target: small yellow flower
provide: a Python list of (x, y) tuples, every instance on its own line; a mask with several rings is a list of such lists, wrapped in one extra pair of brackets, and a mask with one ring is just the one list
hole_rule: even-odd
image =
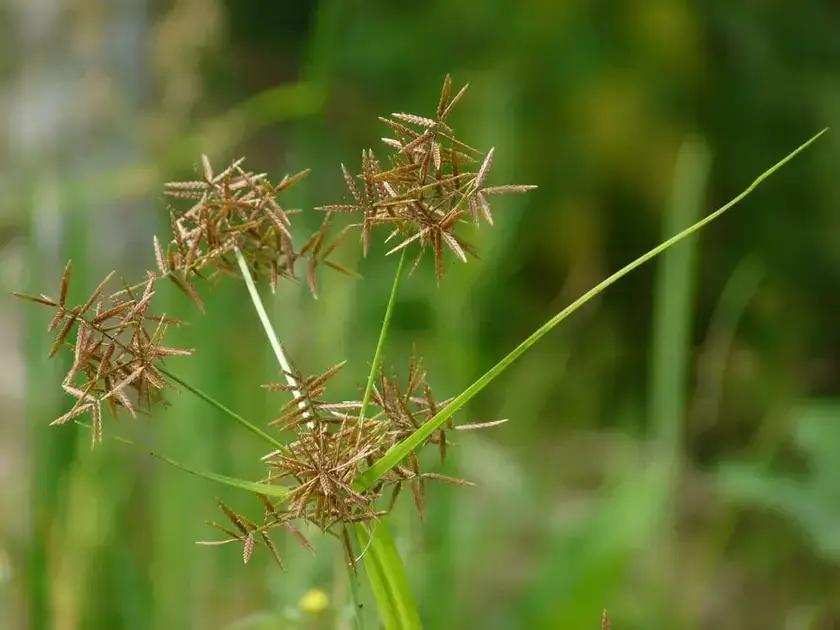
[(328, 607), (329, 603), (328, 595), (321, 589), (314, 588), (309, 590), (303, 594), (298, 603), (299, 608), (304, 612), (312, 614), (317, 614), (322, 612)]

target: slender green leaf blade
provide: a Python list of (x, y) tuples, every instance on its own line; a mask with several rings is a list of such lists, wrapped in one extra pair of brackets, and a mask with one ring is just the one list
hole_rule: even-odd
[(561, 322), (624, 276), (714, 221), (745, 198), (766, 179), (776, 172), (828, 131), (826, 127), (760, 175), (742, 192), (729, 202), (704, 218), (661, 243), (602, 281), (581, 296), (546, 322), (435, 415), (418, 428), (413, 434), (394, 446), (358, 478), (357, 485), (360, 489), (368, 489), (386, 472), (395, 466), (431, 436), (433, 432), (506, 369), (532, 346)]
[(249, 431), (262, 439), (275, 448), (282, 448), (284, 445), (278, 440), (274, 438), (217, 400), (198, 388), (193, 386), (176, 375), (161, 367), (156, 368), (169, 379), (185, 388), (186, 390), (195, 395), (226, 415), (237, 422)]
[(380, 520), (370, 524), (370, 532), (364, 524), (357, 524), (356, 529), (357, 537), (364, 554), (365, 569), (386, 630), (412, 630), (421, 628), (417, 607), (409, 586), (404, 566), (388, 529), (384, 521)]
[(170, 465), (193, 475), (218, 483), (226, 485), (250, 492), (279, 498), (283, 498), (287, 497), (289, 490), (284, 486), (250, 481), (211, 472), (202, 471), (198, 470), (165, 456), (153, 451), (149, 451), (150, 455)]
[[(649, 401), (653, 434), (659, 442), (664, 456), (674, 465), (679, 461), (686, 402), (686, 391), (690, 361), (690, 333), (693, 319), (694, 289), (696, 282), (696, 262), (699, 237), (681, 243), (662, 255), (657, 264), (653, 307), (651, 365)], [(700, 137), (688, 137), (681, 145), (676, 162), (670, 207), (664, 215), (663, 238), (692, 224), (701, 216), (711, 163), (711, 155), (705, 142)]]

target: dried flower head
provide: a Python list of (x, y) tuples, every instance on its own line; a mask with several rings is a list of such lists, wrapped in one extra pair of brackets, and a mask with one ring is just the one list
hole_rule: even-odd
[[(406, 378), (403, 382), (397, 375), (381, 370), (373, 389), (370, 407), (370, 422), (387, 426), (387, 438), (384, 451), (406, 439), (447, 404), (451, 400), (436, 400), (427, 379), (427, 374), (416, 354), (412, 353)], [(436, 473), (422, 472), (417, 452), (412, 452), (407, 461), (395, 467), (384, 476), (382, 484), (394, 486), (390, 504), (393, 505), (402, 487), (406, 482), (410, 486), (418, 513), (422, 516), (424, 512), (425, 480), (430, 479), (454, 485), (473, 485), (468, 481)], [(503, 420), (457, 424), (450, 418), (442, 427), (428, 438), (421, 447), (431, 446), (437, 449), (442, 464), (446, 459), (447, 448), (452, 445), (447, 436), (447, 430), (471, 430), (496, 426), (507, 421)], [(348, 409), (361, 410), (362, 402), (347, 403)], [(381, 485), (374, 490), (381, 491)]]
[(221, 545), (237, 542), (243, 543), (243, 562), (248, 564), (258, 543), (268, 549), (277, 564), (284, 569), (284, 565), (276, 546), (270, 536), (270, 530), (281, 528), (291, 533), (296, 540), (305, 548), (314, 553), (314, 551), (305, 537), (290, 521), (292, 517), (291, 513), (280, 508), (264, 495), (258, 495), (264, 507), (262, 524), (258, 525), (243, 515), (236, 512), (217, 498), (217, 504), (233, 527), (225, 526), (212, 521), (208, 521), (209, 525), (225, 534), (227, 538), (217, 541), (198, 541), (203, 545)]
[(278, 197), (308, 174), (309, 170), (285, 177), (278, 183), (272, 183), (265, 174), (247, 171), (242, 168), (244, 158), (237, 159), (220, 172), (215, 174), (207, 156), (202, 156), (202, 179), (165, 183), (165, 194), (176, 200), (186, 200), (190, 204), (185, 208), (171, 207), (171, 238), (165, 250), (156, 237), (154, 242), (156, 262), (160, 276), (167, 276), (202, 309), (201, 299), (192, 281), (208, 271), (236, 275), (235, 249), (240, 251), (254, 277), (258, 279), (268, 279), (273, 290), (280, 278), (295, 277), (295, 262), (299, 257), (308, 260), (307, 278), (312, 291), (316, 291), (315, 268), (324, 264), (340, 271), (348, 271), (327, 258), (338, 244), (322, 245), (330, 218), (326, 217), (321, 228), (298, 253), (294, 248), (290, 217), (300, 211), (282, 207)]
[[(361, 492), (354, 483), (364, 469), (394, 445), (404, 439), (435, 414), (448, 401), (435, 401), (420, 361), (412, 355), (406, 383), (402, 384), (397, 377), (380, 372), (365, 417), (360, 416), (362, 405), (360, 401), (330, 402), (326, 394), (328, 381), (338, 373), (344, 364), (339, 364), (319, 375), (286, 374), (287, 382), (264, 384), (267, 389), (293, 393), (292, 399), (285, 404), (273, 424), (296, 433), (295, 440), (263, 457), (269, 467), (269, 480), (280, 480), (290, 488), (287, 509), (293, 518), (311, 522), (323, 530), (333, 533), (344, 541), (351, 563), (353, 558), (345, 530), (347, 524), (374, 520), (391, 509), (403, 485), (409, 483), (418, 512), (422, 515), (424, 508), (425, 482), (431, 480), (466, 486), (468, 481), (421, 470), (419, 457), (413, 453), (405, 463), (394, 468), (373, 488)], [(425, 444), (435, 445), (443, 460), (448, 444), (446, 429), (471, 429), (496, 425), (503, 421), (455, 426), (451, 421), (428, 439)], [(392, 487), (391, 499), (384, 507), (378, 504), (385, 487)]]
[[(394, 113), (388, 118), (380, 118), (390, 129), (392, 136), (381, 139), (390, 150), (388, 168), (384, 170), (371, 150), (362, 151), (361, 172), (354, 178), (342, 163), (341, 169), (353, 203), (320, 206), (322, 211), (362, 215), (360, 223), (364, 253), (368, 251), (372, 227), (385, 224), (392, 229), (385, 242), (397, 238), (401, 241), (387, 253), (396, 252), (415, 242), (421, 246), (419, 258), (426, 249), (432, 250), (435, 260), (436, 275), (439, 281), (444, 273), (444, 248), (466, 263), (468, 255), (476, 255), (473, 249), (456, 231), (457, 226), (471, 218), (477, 226), (481, 217), (492, 225), (493, 219), (488, 199), (491, 195), (526, 192), (536, 187), (528, 185), (487, 186), (486, 182), (493, 162), (494, 152), (492, 148), (485, 154), (458, 139), (448, 121), (449, 116), (466, 92), (468, 85), (463, 86), (455, 95), (451, 95), (451, 77), (446, 75), (434, 118), (405, 113)], [(477, 164), (479, 170), (469, 170)]]
[[(98, 443), (102, 437), (102, 404), (106, 402), (114, 413), (121, 406), (135, 417), (137, 407), (149, 408), (159, 397), (167, 382), (160, 370), (160, 361), (170, 356), (189, 355), (193, 350), (164, 346), (163, 341), (168, 325), (181, 323), (149, 312), (154, 292), (155, 277), (149, 277), (140, 293), (128, 288), (106, 295), (105, 291), (113, 277), (113, 272), (105, 277), (83, 304), (70, 307), (67, 303), (72, 264), (68, 262), (60, 279), (59, 296), (56, 300), (46, 295), (34, 296), (16, 293), (20, 297), (54, 309), (55, 314), (47, 329), (57, 332), (50, 351), (51, 358), (64, 346), (73, 352), (72, 364), (62, 383), (62, 389), (76, 400), (71, 409), (50, 424), (56, 425), (65, 424), (86, 413), (90, 413), (92, 444)], [(75, 343), (68, 342), (75, 332)]]

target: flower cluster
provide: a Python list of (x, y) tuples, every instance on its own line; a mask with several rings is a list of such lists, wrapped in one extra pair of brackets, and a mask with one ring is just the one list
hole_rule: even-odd
[[(226, 530), (229, 537), (218, 544), (242, 541), (246, 559), (251, 556), (254, 535), (249, 536), (237, 523), (262, 537), (269, 535), (265, 529), (282, 525), (287, 528), (292, 520), (310, 523), (342, 540), (350, 563), (355, 563), (346, 525), (377, 519), (391, 510), (404, 484), (410, 485), (418, 513), (422, 516), (424, 511), (425, 482), (430, 480), (459, 485), (470, 485), (468, 481), (422, 470), (419, 456), (413, 452), (404, 464), (398, 465), (367, 491), (355, 484), (363, 470), (414, 431), (449, 401), (435, 401), (420, 361), (412, 356), (405, 385), (395, 376), (381, 371), (364, 414), (362, 401), (329, 402), (326, 396), (326, 384), (345, 364), (338, 364), (321, 374), (305, 377), (297, 373), (287, 375), (287, 382), (265, 384), (266, 389), (292, 393), (292, 398), (281, 408), (280, 415), (270, 424), (295, 433), (295, 437), (281, 448), (274, 450), (263, 458), (268, 467), (267, 481), (282, 484), (290, 490), (284, 500), (273, 503), (268, 497), (261, 497), (264, 504), (271, 505), (270, 518), (260, 527), (250, 525), (245, 516), (231, 514), (226, 506), (221, 507), (239, 531)], [(445, 459), (447, 444), (446, 429), (465, 430), (494, 426), (505, 421), (499, 421), (455, 425), (451, 420), (424, 443), (439, 449), (441, 459)], [(391, 497), (386, 502), (380, 500), (389, 488)]]
[[(90, 413), (92, 446), (102, 440), (102, 404), (106, 402), (114, 413), (119, 406), (135, 416), (137, 407), (149, 408), (167, 385), (159, 362), (166, 357), (191, 354), (193, 350), (164, 346), (163, 342), (167, 326), (179, 322), (150, 312), (151, 301), (154, 294), (155, 278), (150, 276), (139, 292), (129, 287), (110, 294), (105, 293), (115, 274), (107, 275), (82, 305), (67, 306), (71, 267), (69, 261), (60, 279), (59, 297), (55, 299), (45, 295), (35, 296), (17, 293), (18, 296), (53, 309), (55, 313), (48, 329), (57, 332), (50, 351), (51, 358), (63, 347), (69, 348), (73, 355), (72, 364), (62, 383), (63, 390), (76, 400), (71, 409), (50, 424), (56, 425), (65, 424), (86, 413)], [(69, 342), (75, 332), (74, 344)]]
[(180, 209), (175, 205), (170, 209), (171, 239), (165, 251), (156, 237), (154, 243), (157, 266), (160, 274), (169, 278), (203, 310), (202, 301), (192, 282), (207, 271), (236, 275), (235, 251), (239, 250), (255, 279), (268, 279), (274, 291), (279, 278), (295, 278), (295, 263), (300, 258), (307, 259), (307, 280), (314, 295), (317, 291), (315, 273), (317, 266), (324, 264), (347, 274), (347, 269), (327, 259), (341, 240), (336, 238), (330, 245), (325, 242), (329, 216), (325, 217), (321, 228), (296, 252), (293, 242), (290, 217), (300, 211), (282, 208), (277, 197), (309, 174), (308, 169), (273, 183), (264, 175), (242, 169), (244, 158), (239, 158), (216, 175), (206, 155), (202, 157), (202, 179), (166, 183), (165, 194), (176, 200), (186, 200), (190, 205)]
[(415, 242), (420, 245), (420, 256), (426, 249), (433, 251), (437, 280), (444, 276), (444, 248), (466, 263), (468, 255), (476, 255), (469, 243), (456, 233), (456, 228), (470, 218), (477, 226), (482, 218), (489, 224), (494, 223), (488, 197), (500, 194), (525, 192), (536, 187), (529, 185), (487, 186), (487, 179), (494, 160), (494, 148), (484, 153), (458, 139), (448, 121), (450, 114), (466, 94), (468, 84), (451, 96), (452, 79), (446, 75), (434, 118), (405, 113), (393, 113), (389, 118), (379, 118), (389, 129), (392, 136), (381, 139), (390, 150), (387, 168), (383, 167), (372, 150), (362, 151), (361, 172), (354, 178), (342, 163), (342, 170), (346, 184), (352, 197), (352, 203), (321, 206), (322, 211), (356, 214), (360, 216), (363, 250), (368, 252), (372, 227), (382, 225), (392, 229), (385, 240), (398, 239), (398, 243), (390, 249), (389, 254), (400, 250)]
[[(364, 254), (368, 252), (373, 228), (384, 225), (391, 230), (385, 242), (397, 239), (389, 254), (415, 244), (433, 253), (438, 281), (444, 274), (444, 248), (463, 260), (475, 251), (455, 230), (467, 221), (493, 223), (488, 198), (496, 194), (525, 192), (534, 186), (487, 186), (494, 150), (483, 153), (458, 139), (448, 121), (451, 113), (466, 93), (467, 85), (452, 96), (450, 76), (446, 77), (434, 118), (399, 112), (382, 119), (393, 135), (383, 140), (391, 152), (384, 168), (371, 149), (362, 153), (361, 173), (354, 177), (341, 165), (353, 203), (322, 206), (322, 224), (297, 250), (293, 240), (292, 217), (299, 212), (282, 206), (280, 196), (309, 173), (305, 170), (274, 183), (265, 174), (246, 171), (240, 158), (217, 173), (204, 155), (198, 179), (165, 184), (164, 194), (171, 199), (169, 237), (154, 240), (155, 269), (138, 285), (111, 287), (113, 273), (108, 275), (82, 305), (69, 306), (70, 263), (61, 276), (58, 298), (17, 294), (56, 311), (48, 330), (57, 332), (49, 356), (66, 347), (74, 357), (61, 386), (76, 402), (51, 424), (64, 424), (90, 413), (92, 444), (102, 441), (102, 404), (134, 414), (159, 400), (168, 380), (184, 384), (161, 365), (167, 357), (192, 354), (192, 350), (164, 345), (167, 327), (181, 323), (153, 313), (151, 306), (157, 282), (168, 278), (203, 311), (204, 305), (195, 281), (218, 274), (243, 275), (253, 290), (252, 279), (267, 280), (273, 290), (281, 278), (296, 278), (296, 263), (303, 260), (308, 288), (317, 297), (317, 270), (323, 266), (352, 274), (331, 257), (350, 229), (360, 227)], [(263, 508), (262, 522), (253, 521), (218, 502), (230, 525), (210, 524), (226, 534), (226, 539), (211, 544), (243, 543), (243, 557), (247, 563), (257, 545), (265, 545), (280, 564), (280, 557), (269, 535), (274, 528), (288, 530), (306, 547), (308, 543), (294, 523), (310, 523), (342, 540), (350, 562), (356, 562), (347, 529), (350, 524), (375, 520), (390, 510), (404, 485), (409, 485), (419, 514), (423, 516), (426, 481), (432, 480), (462, 485), (468, 482), (422, 469), (420, 453), (412, 452), (369, 488), (360, 482), (361, 473), (438, 414), (448, 402), (435, 399), (420, 361), (412, 354), (405, 381), (381, 368), (362, 401), (330, 402), (325, 385), (343, 368), (341, 363), (319, 375), (284, 374), (285, 382), (264, 385), (268, 389), (293, 395), (270, 425), (293, 434), (289, 441), (262, 458), (267, 470), (263, 483), (281, 485), (282, 500), (259, 495)], [(441, 461), (446, 458), (449, 431), (493, 426), (503, 421), (455, 425), (451, 418), (420, 445), (438, 450)], [(359, 220), (329, 237), (334, 215), (359, 214)]]

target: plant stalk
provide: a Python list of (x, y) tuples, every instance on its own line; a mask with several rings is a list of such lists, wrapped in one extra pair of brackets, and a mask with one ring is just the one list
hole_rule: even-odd
[(359, 438), (361, 434), (362, 424), (364, 423), (377, 371), (381, 363), (384, 346), (389, 330), (397, 295), (399, 291), (404, 270), (404, 264), (407, 250), (403, 249), (400, 256), (394, 278), (391, 291), (384, 316), (374, 354), (371, 362), (370, 371), (363, 395), (359, 417)]
[(238, 247), (234, 247), (234, 251), (237, 262), (254, 306), (279, 365), (287, 383), (292, 389), (292, 394), (295, 399), (300, 401), (299, 406), (303, 411), (303, 417), (311, 417), (311, 414), (307, 408), (302, 395), (299, 384), (295, 376), (291, 365), (272, 325), (262, 301), (255, 283), (244, 257)]
[(156, 368), (168, 378), (208, 403), (215, 408), (239, 423), (249, 431), (256, 435), (276, 448), (281, 448), (283, 444), (223, 404), (201, 390), (191, 385), (176, 375), (161, 367)]

